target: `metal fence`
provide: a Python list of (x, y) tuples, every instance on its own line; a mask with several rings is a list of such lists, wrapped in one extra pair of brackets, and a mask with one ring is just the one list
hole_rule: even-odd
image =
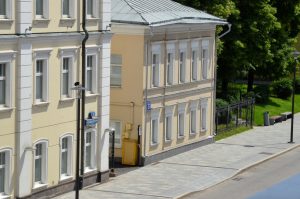
[(237, 103), (231, 104), (225, 107), (218, 108), (216, 109), (215, 122), (216, 123), (215, 128), (215, 134), (222, 133), (220, 132), (224, 131), (236, 128), (243, 125), (244, 126), (248, 126), (252, 127), (253, 126), (254, 116), (255, 98), (246, 98), (241, 101)]

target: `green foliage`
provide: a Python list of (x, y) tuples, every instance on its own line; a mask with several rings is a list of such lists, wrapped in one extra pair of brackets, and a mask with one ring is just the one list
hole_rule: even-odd
[(243, 126), (236, 128), (231, 130), (222, 132), (217, 134), (214, 139), (217, 141), (231, 136), (236, 135), (251, 129), (251, 128)]
[(218, 99), (220, 98), (216, 99), (216, 107), (218, 108), (222, 108), (228, 106), (229, 104), (226, 100), (222, 99)]
[(275, 81), (274, 81), (272, 85), (274, 94), (279, 98), (284, 99), (286, 99), (291, 96), (292, 92), (292, 80), (291, 80), (287, 78), (282, 78), (282, 79)]
[(295, 91), (296, 93), (300, 93), (300, 78), (297, 78), (296, 80)]
[(270, 90), (269, 85), (259, 85), (255, 87), (254, 90), (256, 103), (264, 103), (268, 102), (270, 95)]

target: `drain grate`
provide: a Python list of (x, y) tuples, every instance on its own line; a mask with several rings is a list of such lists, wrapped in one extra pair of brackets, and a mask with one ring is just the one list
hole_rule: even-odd
[(274, 153), (265, 152), (262, 152), (258, 154), (267, 155), (274, 155)]
[(240, 181), (244, 178), (240, 177), (236, 177), (236, 178), (231, 179), (234, 181)]

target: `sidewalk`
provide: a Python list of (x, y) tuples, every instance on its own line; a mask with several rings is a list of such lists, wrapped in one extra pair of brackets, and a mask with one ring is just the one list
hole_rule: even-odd
[[(111, 199), (140, 199), (177, 198), (191, 192), (202, 190), (219, 183), (233, 176), (249, 167), (285, 152), (300, 145), (300, 114), (295, 115), (294, 138), (295, 144), (288, 144), (290, 137), (290, 120), (267, 127), (257, 127), (239, 135), (233, 136), (215, 143), (186, 152), (144, 167), (110, 179), (107, 183), (90, 187), (80, 191), (80, 199), (96, 199), (100, 198)], [(58, 199), (73, 199), (75, 193), (71, 192), (55, 198)]]

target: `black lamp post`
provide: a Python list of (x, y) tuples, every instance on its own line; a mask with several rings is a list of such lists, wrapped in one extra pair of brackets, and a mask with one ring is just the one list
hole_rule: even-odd
[(116, 175), (115, 171), (113, 170), (115, 169), (114, 162), (115, 164), (114, 158), (115, 160), (114, 156), (115, 140), (115, 129), (113, 128), (109, 128), (105, 130), (110, 134), (108, 135), (112, 136), (112, 144), (111, 151), (112, 149), (111, 154), (112, 154), (111, 159), (111, 164), (110, 175), (109, 173), (110, 177), (115, 177)]
[(293, 77), (293, 81), (292, 98), (292, 109), (291, 126), (290, 139), (289, 143), (294, 143), (293, 139), (294, 123), (294, 104), (295, 92), (296, 76), (296, 71), (297, 59), (300, 53), (297, 51), (296, 50), (293, 54), (296, 61), (295, 65), (294, 66)]
[(78, 83), (80, 82), (76, 82), (75, 81), (74, 86), (76, 86), (71, 89), (76, 91), (77, 107), (77, 114), (76, 118), (77, 122), (76, 128), (77, 136), (76, 134), (77, 139), (76, 148), (76, 177), (75, 194), (75, 199), (79, 199), (79, 190), (82, 186), (82, 181), (80, 178), (79, 173), (79, 169), (80, 151), (80, 102), (82, 91), (85, 89)]

